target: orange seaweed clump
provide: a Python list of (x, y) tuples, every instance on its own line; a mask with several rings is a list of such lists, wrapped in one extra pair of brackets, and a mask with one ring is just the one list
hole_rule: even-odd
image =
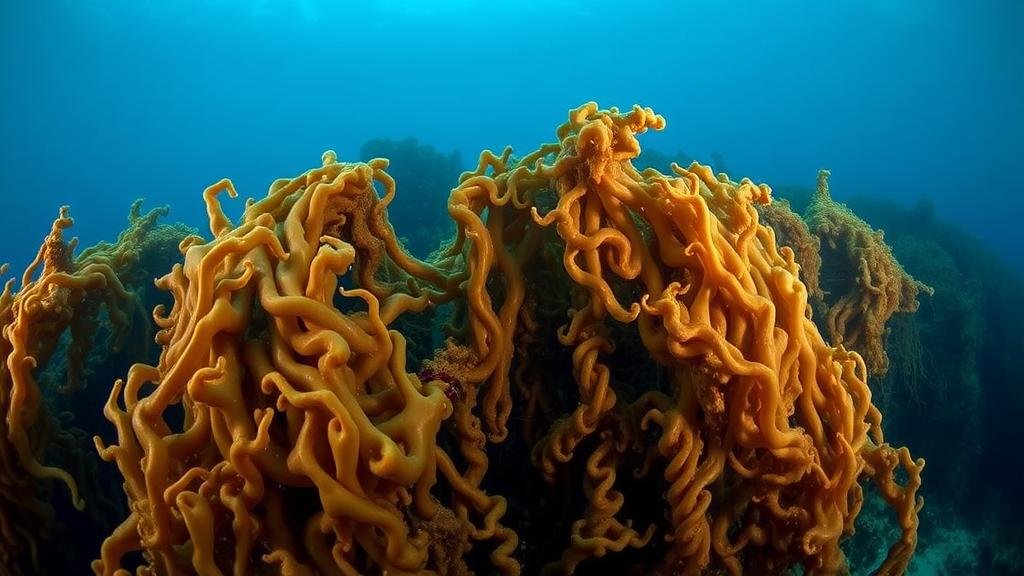
[(774, 198), (771, 203), (756, 205), (762, 222), (767, 226), (771, 227), (776, 236), (776, 240), (782, 254), (786, 250), (792, 250), (794, 259), (800, 267), (800, 280), (804, 283), (811, 304), (823, 302), (825, 297), (820, 285), (820, 274), (822, 263), (820, 252), (820, 239), (813, 234), (799, 214), (793, 211), (788, 201)]
[[(869, 371), (872, 375), (883, 375), (888, 371), (889, 360), (885, 350), (886, 324), (895, 313), (915, 312), (919, 305), (917, 298), (920, 293), (931, 295), (934, 290), (910, 276), (897, 261), (885, 241), (883, 231), (873, 229), (844, 205), (834, 201), (830, 195), (828, 183), (829, 171), (822, 170), (818, 172), (817, 191), (808, 207), (805, 219), (811, 231), (822, 240), (829, 251), (825, 259), (832, 266), (847, 266), (854, 271), (852, 282), (845, 282), (826, 298), (827, 308), (826, 320), (830, 337), (834, 343), (843, 345), (862, 354)], [(836, 277), (848, 277), (849, 273), (839, 272)]]
[[(588, 460), (585, 486), (591, 505), (574, 527), (569, 549), (547, 571), (571, 573), (581, 560), (648, 544), (651, 533), (616, 517), (629, 497), (618, 490), (615, 471), (630, 444), (643, 446), (641, 429), (661, 429), (656, 451), (648, 451), (649, 464), (661, 462), (667, 486), (670, 549), (659, 569), (662, 574), (695, 573), (714, 566), (733, 573), (762, 571), (799, 563), (810, 573), (835, 573), (846, 569), (839, 541), (852, 530), (862, 492), (857, 480), (865, 474), (888, 486), (893, 468), (864, 466), (878, 451), (888, 452), (859, 355), (828, 346), (808, 316), (806, 287), (800, 282), (792, 251), (780, 250), (771, 231), (759, 223), (755, 205), (770, 202), (770, 188), (746, 180), (735, 183), (696, 163), (668, 177), (653, 170), (638, 172), (630, 162), (640, 154), (635, 134), (664, 127), (664, 120), (649, 109), (601, 111), (592, 103), (570, 112), (569, 121), (558, 129), (559, 142), (526, 156), (513, 170), (491, 161), (495, 176), (466, 178), (451, 198), (467, 187), (488, 190), (489, 215), (500, 209), (506, 222), (520, 222), (509, 208), (530, 212), (537, 226), (555, 228), (563, 251), (562, 264), (575, 285), (569, 324), (558, 330), (559, 341), (572, 349), (573, 375), (580, 396), (577, 408), (555, 421), (534, 449), (535, 459), (547, 479), (584, 449)], [(627, 404), (603, 359), (614, 351), (605, 328), (635, 322), (642, 344), (672, 385), (666, 392), (652, 391)], [(881, 572), (903, 572), (916, 542), (917, 488), (923, 461), (902, 460), (910, 480), (892, 499), (904, 533)], [(485, 421), (500, 434), (506, 413), (499, 401), (497, 411), (485, 411)], [(557, 196), (556, 206), (542, 215), (534, 203), (550, 191)], [(622, 301), (631, 293), (642, 295), (637, 302)]]
[[(328, 151), (317, 169), (273, 183), (265, 199), (250, 200), (238, 224), (225, 217), (218, 194), (236, 195), (228, 179), (205, 190), (211, 238), (188, 237), (180, 246), (184, 260), (157, 282), (174, 296), (174, 307), (154, 313), (163, 350), (157, 365), (136, 364), (113, 388), (104, 413), (117, 429), (116, 444), (95, 440), (102, 457), (120, 468), (132, 513), (107, 540), (93, 568), (97, 574), (118, 575), (127, 552), (143, 551), (143, 573), (434, 574), (501, 573), (569, 574), (627, 554), (644, 574), (777, 573), (798, 565), (808, 574), (837, 574), (849, 569), (839, 543), (853, 531), (863, 500), (862, 481), (874, 481), (894, 511), (901, 533), (878, 572), (902, 574), (915, 548), (922, 461), (886, 443), (860, 355), (825, 341), (808, 313), (808, 293), (792, 250), (780, 249), (773, 230), (761, 224), (757, 207), (771, 202), (771, 188), (718, 175), (696, 163), (668, 174), (633, 168), (642, 132), (663, 129), (665, 120), (648, 108), (602, 110), (592, 102), (571, 111), (552, 142), (520, 158), (486, 152), (451, 192), (446, 207), (457, 228), (453, 241), (428, 262), (412, 258), (398, 242), (385, 211), (397, 191), (383, 160), (344, 164)], [(550, 499), (583, 500), (546, 552), (520, 562), (537, 543), (523, 540), (507, 519), (531, 504), (496, 491), (490, 464), (495, 454), (531, 462)], [(448, 341), (419, 367), (406, 367), (406, 336), (394, 328), (396, 320), (448, 302), (455, 308)], [(652, 379), (643, 383), (617, 365), (624, 347)], [(643, 515), (631, 505), (639, 500), (659, 506), (658, 514)], [(638, 491), (653, 484), (660, 499)]]
[[(37, 379), (37, 368), (45, 366), (57, 352), (62, 333), (70, 332), (69, 344), (59, 352), (66, 355), (67, 377), (59, 392), (70, 393), (84, 385), (83, 376), (102, 308), (106, 309), (115, 349), (121, 346), (140, 317), (145, 317), (136, 296), (127, 290), (118, 274), (124, 268), (101, 249), (75, 257), (76, 238), (66, 242), (63, 232), (74, 224), (68, 208), (64, 206), (32, 263), (23, 272), (20, 289), (14, 290), (15, 280), (8, 280), (0, 297), (0, 359), (0, 413), (4, 414), (0, 427), (0, 563), (10, 574), (35, 573), (41, 571), (40, 545), (54, 535), (53, 510), (47, 501), (49, 492), (38, 483), (42, 480), (55, 480), (69, 489), (73, 506), (81, 511), (86, 503), (79, 490), (79, 480), (90, 486), (90, 479), (74, 478), (68, 470), (43, 463), (48, 447), (59, 442), (65, 449), (76, 450), (73, 439), (62, 429), (44, 403), (43, 391)], [(145, 235), (161, 212), (155, 210), (129, 228)], [(83, 454), (65, 454), (66, 459), (81, 468)], [(114, 245), (120, 250), (129, 249), (127, 240)]]
[[(430, 495), (439, 473), (452, 485), (464, 483), (435, 441), (441, 422), (454, 412), (442, 380), (423, 381), (406, 370), (405, 336), (387, 327), (399, 315), (451, 297), (452, 283), (434, 267), (409, 257), (400, 246), (383, 211), (395, 191), (382, 159), (360, 164), (341, 163), (328, 151), (321, 166), (294, 179), (277, 181), (263, 200), (248, 202), (241, 223), (233, 224), (220, 209), (219, 192), (236, 193), (227, 179), (205, 191), (212, 240), (189, 237), (180, 246), (185, 260), (157, 282), (175, 296), (173, 309), (155, 311), (163, 351), (157, 366), (137, 364), (113, 388), (105, 413), (117, 429), (118, 443), (108, 446), (96, 439), (102, 458), (118, 464), (133, 512), (106, 542), (93, 568), (97, 574), (115, 574), (126, 552), (142, 549), (151, 569), (160, 573), (244, 574), (281, 570), (289, 573), (358, 574), (373, 565), (390, 574), (451, 573), (461, 562), (462, 534), (487, 539), (502, 511), (488, 518), (486, 528), (473, 528)], [(467, 497), (488, 499), (473, 486), (463, 486)], [(359, 288), (338, 288), (344, 278), (358, 281)], [(456, 357), (435, 362), (453, 370)], [(387, 190), (383, 198), (376, 196), (375, 184)]]

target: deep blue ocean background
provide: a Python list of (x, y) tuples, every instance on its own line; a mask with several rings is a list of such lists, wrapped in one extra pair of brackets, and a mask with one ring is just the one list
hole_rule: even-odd
[[(885, 411), (887, 438), (927, 458), (920, 544), (911, 574), (1024, 574), (1024, 500), (1017, 480), (1024, 475), (1018, 447), (1024, 443), (1024, 387), (1018, 363), (1024, 352), (1024, 174), (1024, 1), (872, 0), (799, 1), (535, 0), (502, 3), (466, 0), (288, 1), (0, 0), (0, 263), (9, 261), (16, 276), (33, 257), (61, 205), (70, 205), (82, 247), (117, 237), (134, 198), (146, 198), (144, 209), (170, 205), (170, 221), (182, 221), (208, 235), (202, 189), (222, 178), (231, 177), (242, 197), (262, 197), (272, 181), (318, 166), (325, 149), (353, 162), (370, 153), (410, 137), (437, 152), (407, 143), (408, 156), (434, 161), (430, 178), (473, 166), (480, 151), (510, 145), (523, 154), (553, 139), (568, 110), (591, 100), (606, 107), (650, 106), (667, 119), (666, 130), (641, 136), (641, 146), (682, 160), (683, 155), (784, 191), (813, 189), (818, 169), (831, 169), (831, 194), (883, 229), (908, 270), (937, 288), (902, 329), (917, 325), (915, 358), (892, 357), (921, 372), (909, 388), (895, 375), (871, 382)], [(395, 160), (398, 191), (391, 212), (397, 233), (418, 240), (438, 237), (410, 213), (435, 203), (439, 217), (454, 181), (404, 189), (401, 173), (427, 177)], [(222, 199), (230, 214), (240, 214), (244, 201)], [(413, 245), (422, 256), (431, 246)]]
[(467, 0), (335, 2), (323, 0), (170, 2), (117, 0), (5, 1), (0, 12), (0, 172), (4, 180), (4, 210), (0, 211), (0, 260), (27, 263), (61, 204), (71, 204), (83, 246), (117, 234), (131, 199), (145, 196), (149, 206), (171, 204), (172, 218), (203, 226), (202, 188), (225, 176), (234, 179), (242, 196), (261, 196), (274, 178), (294, 175), (317, 164), (322, 151), (333, 147), (343, 159), (355, 159), (361, 144), (372, 137), (413, 137), (444, 152), (458, 149), (468, 165), (483, 148), (528, 150), (549, 140), (568, 109), (593, 99), (603, 107), (651, 106), (669, 121), (665, 132), (643, 138), (642, 146), (682, 152), (706, 163), (714, 152), (726, 160), (731, 175), (770, 183), (812, 186), (818, 168), (831, 168), (833, 194), (840, 200), (856, 194), (895, 199), (906, 206), (927, 198), (941, 218), (954, 221), (978, 237), (1018, 270), (1024, 270), (1020, 219), (1024, 211), (1024, 186), (1017, 171), (1024, 153), (1024, 3), (1017, 1), (739, 1), (711, 2), (636, 0), (629, 2), (551, 0), (499, 3)]

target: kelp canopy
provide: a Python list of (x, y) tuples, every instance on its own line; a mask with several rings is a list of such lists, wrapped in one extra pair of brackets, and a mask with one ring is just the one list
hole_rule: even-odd
[[(836, 574), (848, 569), (839, 541), (852, 532), (864, 499), (862, 480), (872, 480), (893, 510), (900, 533), (878, 573), (902, 574), (915, 548), (922, 462), (885, 442), (860, 354), (828, 344), (814, 324), (796, 258), (759, 219), (758, 207), (772, 203), (770, 187), (734, 181), (697, 163), (665, 173), (634, 169), (639, 134), (666, 124), (652, 109), (601, 110), (591, 102), (571, 112), (553, 142), (517, 159), (484, 151), (475, 170), (462, 175), (447, 201), (456, 236), (427, 260), (414, 259), (398, 239), (386, 212), (398, 192), (383, 159), (347, 164), (328, 151), (317, 169), (273, 183), (265, 197), (247, 202), (240, 222), (231, 222), (220, 206), (221, 195), (237, 196), (228, 179), (204, 191), (211, 237), (188, 236), (180, 245), (183, 260), (157, 281), (174, 303), (154, 310), (160, 361), (136, 364), (111, 389), (104, 413), (116, 429), (116, 441), (95, 440), (99, 454), (122, 474), (130, 512), (105, 542), (93, 568), (97, 574), (121, 574), (142, 551), (140, 574), (462, 574), (577, 573), (620, 567), (623, 573), (778, 573), (799, 565), (809, 574)], [(434, 319), (443, 312), (451, 320), (440, 335)], [(19, 455), (0, 451), (9, 471)], [(410, 354), (409, 340), (433, 352)], [(529, 479), (517, 487), (502, 475)]]

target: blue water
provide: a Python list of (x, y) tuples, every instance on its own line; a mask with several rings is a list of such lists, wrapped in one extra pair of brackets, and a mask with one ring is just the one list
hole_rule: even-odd
[[(956, 228), (957, 242), (937, 243), (970, 285), (971, 301), (958, 308), (955, 281), (939, 275), (940, 292), (914, 318), (922, 328), (921, 379), (934, 388), (887, 399), (886, 431), (927, 458), (920, 547), (911, 574), (946, 574), (951, 566), (992, 566), (1006, 574), (1024, 564), (1024, 541), (1017, 447), (1023, 440), (1024, 401), (1017, 362), (1024, 350), (1021, 337), (1024, 189), (1019, 171), (1024, 151), (1024, 1), (969, 2), (924, 0), (813, 1), (519, 1), (500, 4), (480, 0), (332, 2), (325, 0), (262, 1), (0, 0), (0, 259), (19, 271), (31, 259), (61, 205), (70, 204), (82, 246), (117, 236), (133, 198), (146, 197), (146, 208), (170, 204), (171, 218), (206, 231), (202, 189), (227, 176), (243, 196), (262, 196), (273, 179), (297, 175), (319, 163), (322, 151), (334, 148), (342, 160), (358, 160), (362, 145), (373, 138), (414, 138), (467, 169), (482, 149), (530, 151), (553, 137), (568, 110), (593, 99), (603, 107), (650, 106), (667, 119), (667, 129), (641, 137), (644, 148), (686, 156), (781, 189), (813, 187), (818, 169), (830, 168), (832, 195), (886, 223), (886, 200), (934, 217)], [(976, 248), (986, 254), (977, 268), (955, 247)], [(926, 272), (932, 262), (911, 251), (909, 263)], [(440, 211), (448, 189), (431, 189)], [(241, 212), (241, 200), (226, 203), (229, 214)], [(394, 208), (399, 211), (404, 191), (400, 178)]]
[(21, 263), (36, 246), (60, 204), (71, 203), (84, 244), (120, 230), (127, 201), (142, 195), (155, 204), (172, 204), (174, 218), (201, 225), (200, 190), (223, 176), (233, 177), (243, 195), (261, 195), (272, 178), (296, 174), (316, 163), (322, 150), (334, 147), (343, 158), (354, 158), (361, 143), (374, 136), (413, 136), (442, 150), (460, 150), (467, 163), (482, 149), (511, 145), (525, 151), (551, 138), (567, 109), (593, 99), (603, 106), (651, 105), (669, 121), (664, 133), (646, 137), (643, 145), (707, 160), (714, 151), (724, 156), (732, 174), (770, 183), (812, 185), (818, 167), (831, 168), (833, 193), (839, 198), (868, 194), (909, 204), (926, 197), (940, 215), (962, 225), (1023, 271), (1018, 220), (1024, 211), (1024, 188), (1015, 170), (1024, 154), (1024, 43), (1019, 32), (1024, 12), (1021, 2), (849, 1), (830, 2), (530, 1), (526, 2), (416, 1), (373, 2), (279, 1), (144, 2), (123, 0), (10, 2), (0, 7), (0, 171), (4, 176), (6, 210), (0, 212), (1, 257)]

